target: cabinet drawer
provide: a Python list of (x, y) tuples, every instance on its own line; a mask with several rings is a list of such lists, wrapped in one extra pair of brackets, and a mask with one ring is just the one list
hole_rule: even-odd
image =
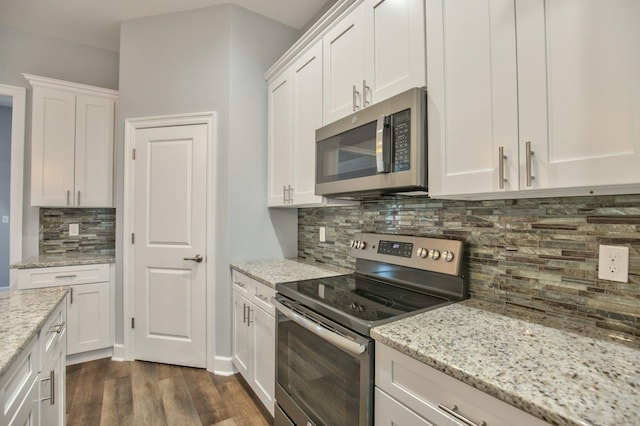
[(30, 391), (39, 371), (39, 350), (38, 339), (36, 335), (25, 347), (25, 348), (16, 360), (12, 362), (11, 366), (4, 377), (2, 382), (3, 384), (0, 390), (0, 401), (2, 401), (2, 412), (0, 418), (7, 421), (13, 418)]
[(70, 267), (51, 267), (43, 268), (23, 269), (19, 271), (18, 284), (20, 289), (49, 287), (53, 286), (70, 285), (100, 282), (105, 282), (110, 280), (109, 264), (97, 264), (93, 265), (82, 265)]
[(255, 305), (261, 308), (271, 315), (271, 316), (275, 316), (275, 308), (270, 299), (276, 295), (276, 291), (273, 289), (259, 282), (255, 282), (255, 292), (251, 300)]
[(66, 312), (66, 302), (64, 299), (53, 312), (40, 330), (40, 337), (39, 339), (41, 359), (41, 365), (46, 363), (59, 341), (66, 332), (66, 324), (67, 319)]
[(453, 424), (464, 423), (455, 421), (453, 416), (446, 413), (442, 406), (451, 408), (457, 406), (456, 412), (477, 424), (485, 423), (492, 426), (508, 426), (516, 424), (523, 426), (540, 426), (548, 424), (531, 415), (420, 362), (382, 344), (376, 343), (376, 385), (385, 392), (428, 420), (445, 417), (451, 420)]
[(232, 276), (233, 288), (241, 294), (245, 295), (247, 297), (255, 292), (254, 287), (254, 283), (255, 281), (243, 274), (237, 271), (232, 270)]
[(375, 400), (374, 406), (375, 412), (374, 418), (375, 420), (375, 426), (433, 426), (432, 424), (421, 417), (376, 387), (374, 396)]

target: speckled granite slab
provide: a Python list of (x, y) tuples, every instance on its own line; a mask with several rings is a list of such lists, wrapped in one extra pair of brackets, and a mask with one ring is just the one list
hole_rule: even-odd
[(640, 425), (640, 351), (623, 345), (529, 322), (481, 309), (471, 301), (451, 305), (372, 329), (374, 339), (510, 404), (553, 424), (562, 425)]
[(0, 379), (4, 376), (12, 361), (17, 358), (26, 345), (38, 332), (51, 313), (64, 298), (68, 291), (68, 287), (50, 287), (40, 289), (18, 290), (6, 292), (0, 292)]
[(350, 274), (351, 270), (318, 263), (309, 263), (303, 260), (295, 259), (284, 259), (280, 260), (251, 261), (245, 262), (234, 262), (230, 267), (274, 289), (277, 283), (279, 283)]
[(85, 265), (94, 264), (115, 263), (115, 253), (111, 252), (107, 253), (74, 253), (70, 252), (65, 254), (45, 254), (31, 257), (11, 265), (11, 269), (24, 269), (50, 267)]

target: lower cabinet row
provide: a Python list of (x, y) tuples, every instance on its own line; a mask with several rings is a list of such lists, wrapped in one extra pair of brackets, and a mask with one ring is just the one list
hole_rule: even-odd
[(66, 325), (66, 305), (63, 301), (45, 323), (38, 334), (30, 341), (17, 359), (12, 363), (0, 384), (0, 401), (2, 405), (0, 415), (0, 424), (12, 426), (34, 425), (53, 426), (64, 425), (66, 421), (65, 416), (65, 401), (66, 385), (65, 381), (67, 332)]

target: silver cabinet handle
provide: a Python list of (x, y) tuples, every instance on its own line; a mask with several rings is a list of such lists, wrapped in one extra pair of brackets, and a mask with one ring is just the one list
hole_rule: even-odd
[(370, 88), (366, 83), (366, 79), (363, 79), (362, 98), (363, 96), (363, 107), (369, 106), (370, 102), (367, 101), (367, 92), (368, 92)]
[(50, 405), (55, 405), (55, 372), (54, 370), (50, 370), (50, 376), (47, 378), (41, 379), (41, 381), (49, 381), (50, 383), (50, 397), (40, 399), (40, 401), (50, 400)]
[(199, 254), (197, 254), (193, 257), (184, 257), (183, 260), (192, 261), (199, 263), (200, 263), (203, 261), (203, 257)]
[(245, 284), (239, 281), (234, 281), (234, 284), (240, 286), (238, 287), (244, 288), (245, 286)]
[(288, 203), (291, 204), (293, 203), (292, 193), (293, 189), (289, 184), (288, 187)]
[(77, 274), (71, 274), (67, 275), (59, 275), (55, 276), (55, 279), (69, 279), (76, 278), (77, 276)]
[(526, 151), (526, 184), (527, 188), (532, 186), (532, 181), (534, 178), (534, 176), (532, 176), (532, 157), (534, 153), (531, 148), (531, 142), (527, 140), (525, 149)]
[(487, 424), (484, 420), (479, 423), (476, 423), (468, 419), (457, 412), (458, 408), (455, 404), (451, 408), (447, 407), (443, 404), (439, 404), (437, 407), (444, 411), (448, 414), (454, 417), (469, 426), (487, 426)]
[(500, 145), (499, 150), (499, 189), (504, 189), (506, 180), (504, 176), (504, 165), (505, 161), (507, 158), (504, 154), (504, 147)]
[(357, 103), (357, 99), (360, 95), (360, 94), (357, 90), (357, 89), (356, 85), (353, 85), (352, 104), (353, 102), (353, 111), (356, 111), (360, 109), (360, 107)]
[(251, 313), (253, 312), (253, 308), (252, 310), (251, 305), (247, 305), (247, 324), (248, 328), (251, 324), (251, 323), (256, 322), (251, 320)]
[(382, 173), (389, 172), (390, 168), (389, 163), (385, 159), (385, 151), (387, 148), (385, 142), (386, 142), (385, 133), (387, 121), (385, 115), (380, 115), (377, 120), (376, 129), (376, 160), (377, 172)]
[(70, 292), (70, 304), (73, 304), (73, 287), (71, 287)]
[(367, 352), (367, 347), (365, 346), (333, 332), (322, 326), (322, 325), (304, 317), (293, 311), (272, 297), (271, 301), (278, 311), (294, 322), (312, 333), (338, 347), (352, 354), (358, 355)]
[(67, 206), (70, 205), (70, 190), (67, 190), (67, 194), (66, 201)]
[(80, 206), (81, 204), (81, 197), (80, 190), (78, 190), (77, 193), (77, 205)]
[(245, 303), (243, 303), (243, 323), (246, 323), (247, 321), (247, 307)]
[(267, 296), (264, 296), (260, 294), (256, 294), (256, 297), (260, 300), (268, 304), (269, 302), (269, 300)]
[(62, 321), (60, 324), (54, 325), (50, 327), (49, 333), (53, 333), (60, 334), (64, 328), (66, 323), (64, 322), (66, 321)]
[(286, 185), (283, 185), (283, 204), (286, 204), (287, 202), (287, 190)]

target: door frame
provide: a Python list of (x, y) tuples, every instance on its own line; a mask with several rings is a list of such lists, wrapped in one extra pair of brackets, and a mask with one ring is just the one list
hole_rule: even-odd
[(124, 186), (123, 219), (123, 310), (124, 346), (121, 353), (113, 355), (117, 359), (134, 360), (135, 336), (130, 324), (134, 311), (134, 251), (130, 236), (134, 231), (134, 188), (135, 162), (132, 158), (132, 151), (135, 146), (136, 131), (140, 129), (175, 126), (203, 124), (207, 126), (207, 184), (206, 188), (207, 199), (206, 248), (207, 252), (205, 269), (206, 291), (206, 358), (207, 370), (213, 372), (215, 367), (215, 264), (216, 245), (215, 231), (216, 193), (217, 189), (216, 184), (217, 147), (216, 138), (216, 112), (204, 112), (200, 113), (168, 115), (125, 119), (124, 135)]
[[(0, 84), (0, 95), (12, 97), (11, 157), (10, 208), (9, 238), (10, 242), (9, 257), (9, 263), (13, 264), (22, 260), (22, 236), (24, 192), (25, 123), (26, 109), (26, 89), (22, 87)], [(17, 270), (10, 268), (10, 289), (17, 289)]]

